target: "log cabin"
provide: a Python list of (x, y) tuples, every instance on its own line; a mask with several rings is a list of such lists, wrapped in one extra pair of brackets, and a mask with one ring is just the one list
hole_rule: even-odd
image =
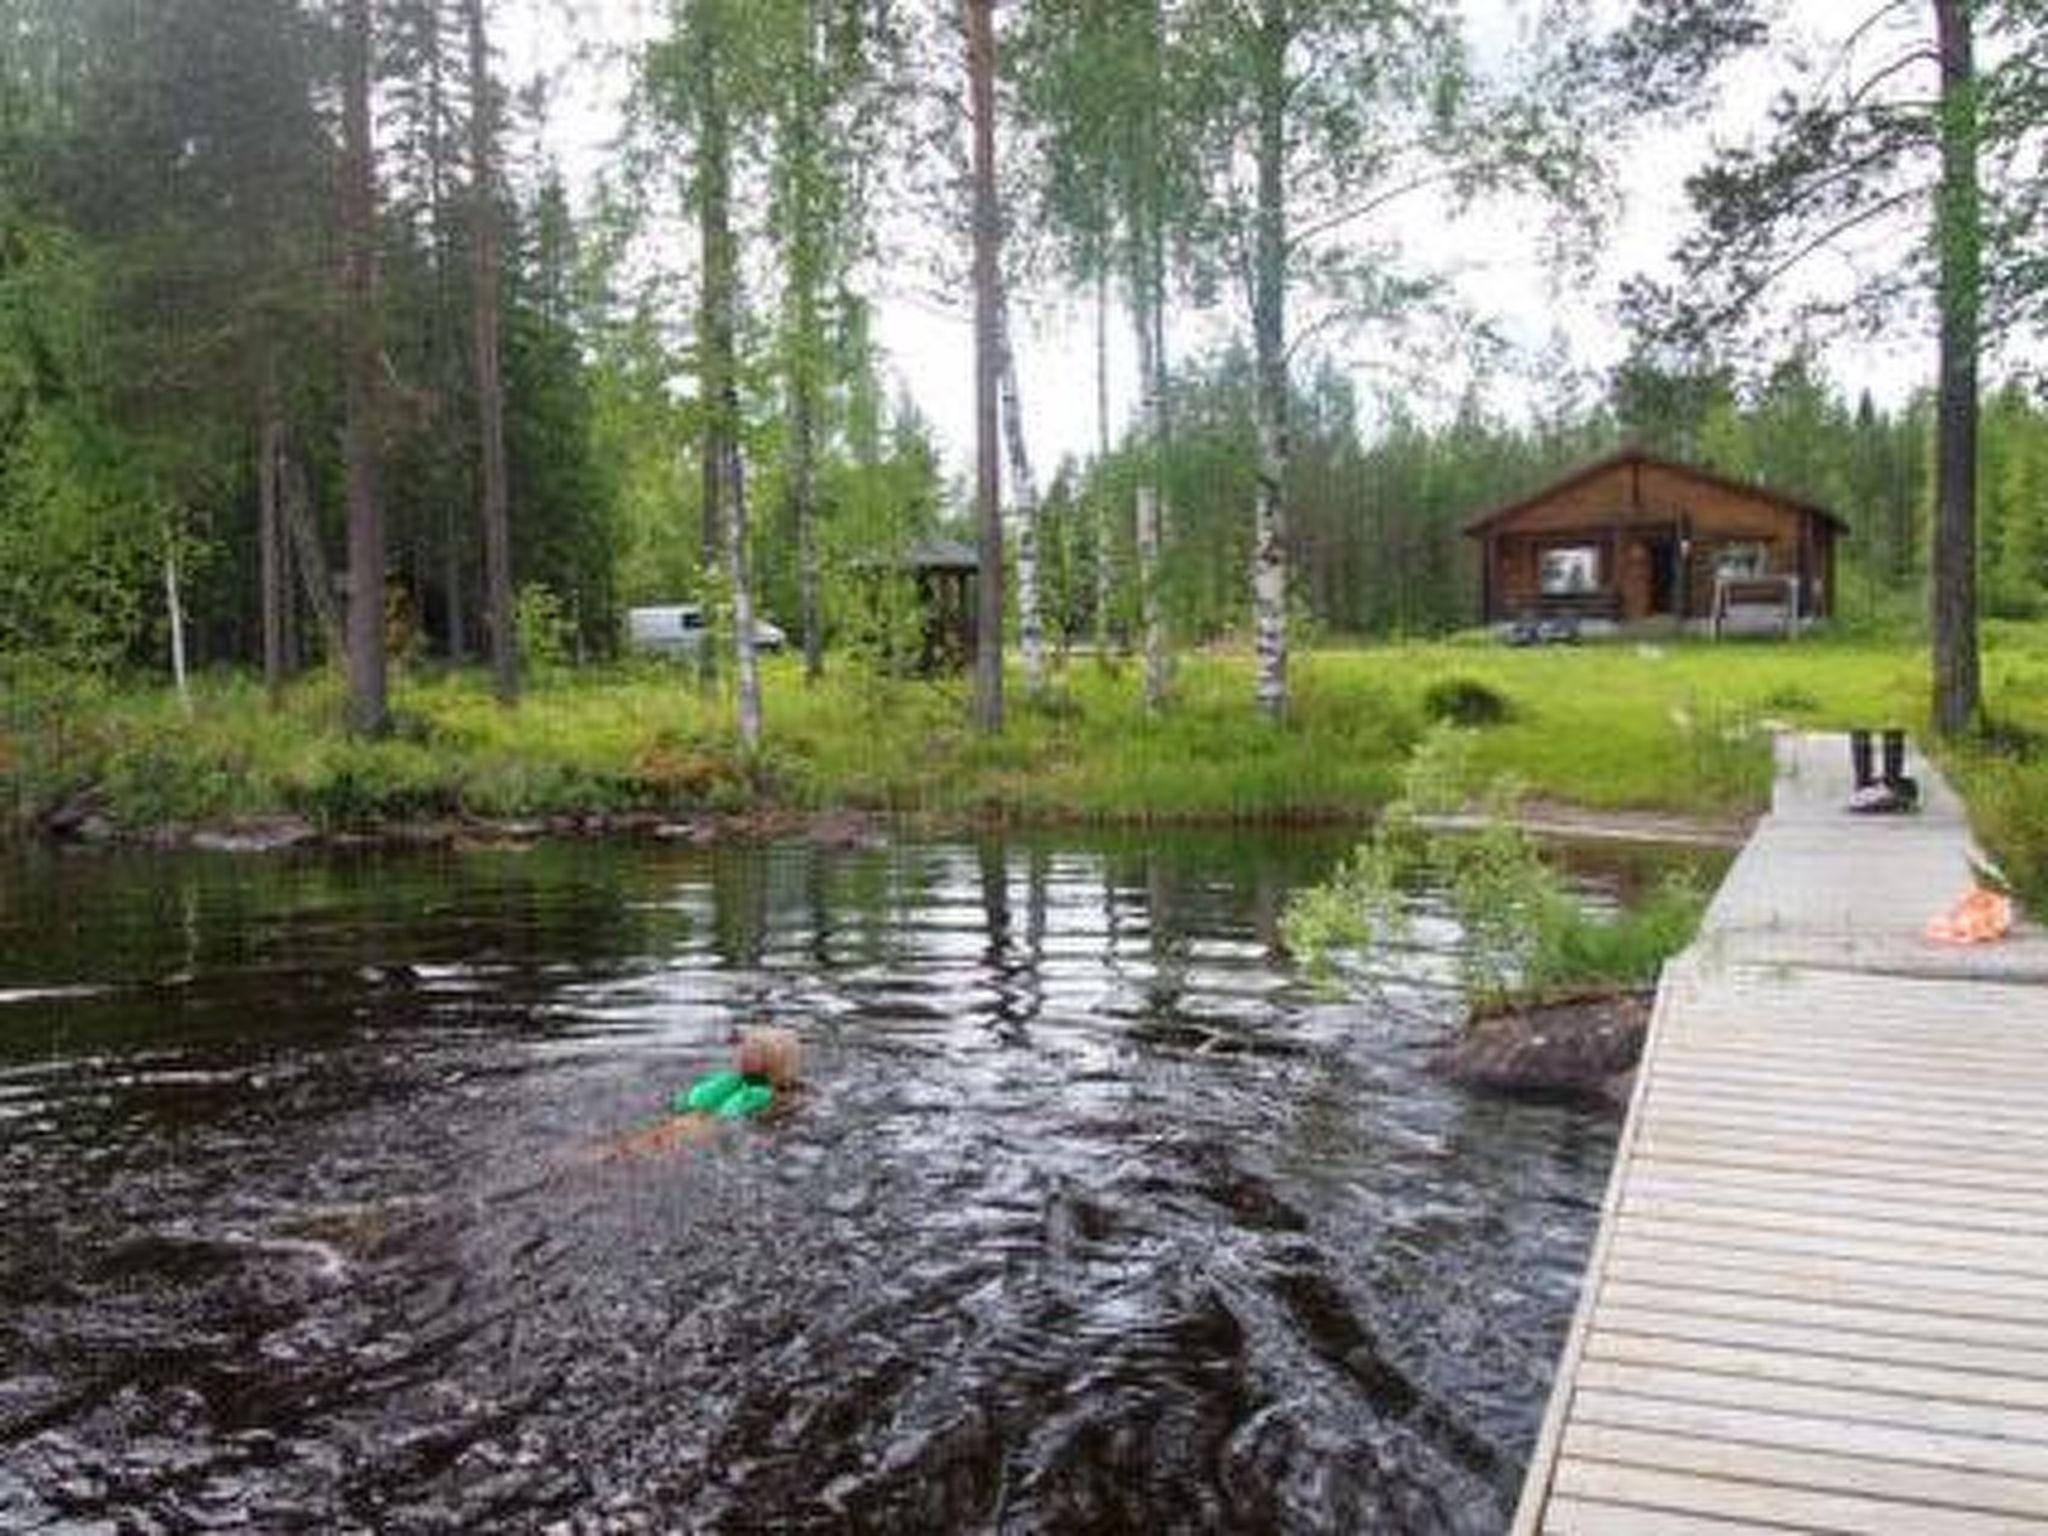
[(1783, 592), (1787, 628), (1829, 615), (1835, 595), (1836, 544), (1848, 531), (1841, 518), (1814, 503), (1630, 447), (1586, 465), (1534, 493), (1469, 520), (1463, 531), (1480, 544), (1482, 614), (1489, 625), (1563, 620), (1618, 625), (1719, 626), (1732, 594), (1754, 601), (1759, 590)]

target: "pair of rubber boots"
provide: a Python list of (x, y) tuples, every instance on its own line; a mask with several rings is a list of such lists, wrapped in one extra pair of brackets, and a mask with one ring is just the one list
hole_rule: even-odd
[(1881, 733), (1883, 766), (1881, 776), (1874, 771), (1872, 731), (1854, 729), (1850, 734), (1850, 747), (1854, 787), (1847, 806), (1851, 812), (1862, 814), (1889, 814), (1916, 810), (1920, 799), (1917, 782), (1904, 772), (1905, 734), (1903, 730), (1887, 729)]

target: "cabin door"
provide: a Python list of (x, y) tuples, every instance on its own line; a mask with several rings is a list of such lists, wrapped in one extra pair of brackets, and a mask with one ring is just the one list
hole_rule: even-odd
[(1648, 613), (1657, 616), (1674, 614), (1676, 607), (1679, 549), (1677, 538), (1670, 536), (1652, 536), (1644, 540), (1649, 569), (1649, 590)]

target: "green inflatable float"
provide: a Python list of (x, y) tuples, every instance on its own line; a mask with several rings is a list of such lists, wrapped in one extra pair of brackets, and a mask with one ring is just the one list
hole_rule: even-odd
[(765, 1077), (750, 1076), (730, 1069), (705, 1074), (673, 1098), (672, 1109), (677, 1113), (707, 1113), (728, 1119), (748, 1118), (766, 1111), (774, 1102), (774, 1089)]

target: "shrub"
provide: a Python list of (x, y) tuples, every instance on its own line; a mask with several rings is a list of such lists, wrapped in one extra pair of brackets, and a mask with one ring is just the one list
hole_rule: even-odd
[(543, 583), (529, 583), (519, 589), (515, 601), (514, 628), (521, 657), (530, 674), (537, 679), (545, 679), (566, 669), (574, 657), (576, 626), (560, 597)]
[(1422, 698), (1423, 712), (1432, 722), (1469, 727), (1483, 727), (1505, 723), (1514, 717), (1516, 710), (1507, 695), (1489, 683), (1467, 676), (1458, 675), (1441, 679), (1429, 685)]
[(1370, 988), (1392, 977), (1388, 958), (1407, 936), (1407, 888), (1426, 881), (1442, 887), (1462, 931), (1458, 974), (1475, 1013), (1546, 1000), (1590, 988), (1635, 987), (1650, 982), (1663, 962), (1691, 942), (1705, 905), (1705, 895), (1690, 876), (1668, 878), (1643, 904), (1614, 913), (1595, 913), (1576, 897), (1530, 836), (1506, 817), (1513, 788), (1495, 783), (1488, 822), (1477, 834), (1426, 833), (1416, 819), (1456, 795), (1463, 784), (1457, 732), (1438, 730), (1416, 750), (1401, 794), (1372, 836), (1325, 882), (1293, 900), (1282, 924), (1286, 942), (1316, 970), (1328, 974), (1347, 961), (1358, 962), (1350, 976)]
[(401, 741), (340, 742), (316, 759), (310, 770), (285, 785), (285, 796), (292, 808), (325, 830), (365, 830), (385, 823), (455, 814), (463, 802), (455, 771), (421, 746)]
[(1759, 701), (1759, 709), (1788, 714), (1810, 714), (1819, 712), (1822, 707), (1820, 700), (1806, 689), (1796, 684), (1787, 683), (1777, 686), (1765, 693)]

